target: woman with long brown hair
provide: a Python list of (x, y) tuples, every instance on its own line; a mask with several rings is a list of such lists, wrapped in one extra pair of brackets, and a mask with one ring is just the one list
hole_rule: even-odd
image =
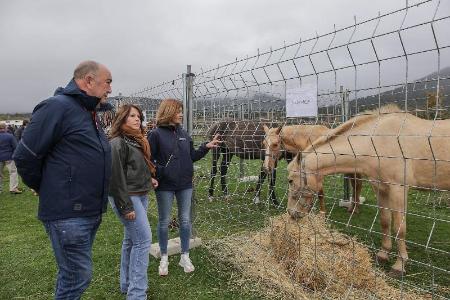
[(194, 149), (192, 140), (188, 133), (181, 127), (183, 116), (183, 109), (182, 104), (179, 100), (173, 99), (166, 99), (161, 102), (156, 117), (157, 128), (152, 130), (148, 135), (149, 142), (151, 146), (152, 158), (157, 166), (157, 176), (159, 183), (156, 194), (158, 209), (158, 237), (161, 254), (161, 259), (159, 269), (159, 276), (166, 276), (168, 273), (168, 254), (167, 250), (168, 238), (168, 227), (174, 196), (177, 200), (181, 247), (181, 258), (179, 264), (184, 270), (187, 273), (194, 271), (194, 267), (189, 257), (189, 243), (191, 232), (190, 210), (193, 187), (192, 183), (193, 173), (193, 162), (197, 161), (205, 156), (210, 148), (217, 147), (220, 142), (217, 134), (212, 141), (203, 143), (197, 150)]
[(139, 107), (129, 104), (124, 104), (118, 111), (113, 122), (110, 134), (110, 140), (112, 155), (112, 173), (109, 194), (110, 204), (124, 226), (124, 236), (122, 245), (120, 275), (120, 288), (122, 293), (127, 294), (127, 299), (147, 299), (146, 292), (148, 286), (147, 271), (152, 237), (151, 230), (147, 215), (148, 201), (148, 194), (151, 189), (158, 186), (157, 180), (152, 177), (155, 172), (155, 167), (151, 160), (151, 151), (142, 126), (143, 114)]

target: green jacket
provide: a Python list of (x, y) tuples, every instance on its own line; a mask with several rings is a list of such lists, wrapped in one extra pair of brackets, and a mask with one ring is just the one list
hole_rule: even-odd
[(109, 194), (114, 200), (115, 205), (121, 214), (124, 215), (130, 212), (134, 211), (133, 205), (129, 195), (134, 194), (148, 193), (152, 189), (151, 180), (151, 173), (144, 159), (144, 157), (139, 144), (133, 140), (123, 137), (116, 137), (110, 140), (112, 156), (112, 174), (110, 183)]

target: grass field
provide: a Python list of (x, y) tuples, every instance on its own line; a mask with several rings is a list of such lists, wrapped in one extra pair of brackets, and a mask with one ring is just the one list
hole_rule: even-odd
[[(38, 199), (27, 189), (23, 195), (12, 195), (6, 192), (0, 193), (0, 280), (1, 284), (0, 299), (52, 299), (56, 268), (48, 239), (41, 224), (36, 218)], [(259, 205), (251, 204), (255, 193), (247, 190), (255, 183), (238, 183), (236, 179), (239, 173), (238, 160), (234, 159), (229, 172), (229, 192), (231, 196), (227, 201), (221, 196), (218, 177), (216, 179), (216, 197), (212, 202), (208, 202), (207, 193), (210, 158), (197, 162), (194, 230), (205, 242), (237, 233), (257, 230), (267, 225), (269, 217), (285, 212), (287, 190), (285, 162), (280, 162), (277, 186), (277, 194), (282, 206), (275, 208), (264, 201)], [(414, 285), (450, 298), (450, 277), (448, 271), (450, 263), (450, 224), (450, 210), (445, 199), (446, 195), (434, 195), (430, 193), (410, 192), (409, 212), (419, 216), (408, 216), (408, 249), (411, 260), (407, 267), (408, 273), (398, 284)], [(247, 289), (235, 284), (239, 276), (233, 268), (218, 259), (205, 246), (192, 250), (191, 255), (197, 270), (192, 274), (184, 274), (178, 264), (179, 256), (170, 257), (169, 277), (161, 278), (156, 274), (159, 261), (151, 258), (149, 269), (149, 299), (264, 299), (264, 292), (256, 289)], [(124, 299), (119, 290), (119, 273), (120, 250), (123, 228), (110, 209), (105, 215), (94, 245), (94, 279), (83, 299)], [(342, 197), (342, 178), (331, 177), (326, 181), (327, 216), (333, 226), (358, 238), (375, 251), (380, 245), (380, 230), (374, 196), (368, 185), (364, 185), (363, 195), (367, 200), (360, 214), (351, 216), (343, 208), (337, 207), (338, 199)], [(157, 216), (154, 197), (152, 192), (149, 213), (153, 235), (153, 242), (157, 242), (156, 233)], [(245, 175), (258, 175), (259, 161), (247, 161), (245, 167)], [(266, 199), (268, 185), (264, 185), (261, 200)], [(435, 200), (439, 196), (445, 200), (437, 205)], [(3, 185), (3, 191), (7, 191), (7, 180)], [(390, 264), (382, 267), (388, 271), (393, 258)], [(177, 236), (177, 232), (171, 232), (171, 236)], [(423, 247), (428, 243), (428, 248)]]
[[(36, 217), (38, 200), (28, 188), (22, 195), (11, 195), (8, 191), (7, 182), (3, 182), (3, 191), (0, 195), (0, 299), (52, 299), (54, 287), (56, 268), (50, 244), (43, 227)], [(256, 291), (246, 291), (234, 286), (230, 277), (233, 271), (229, 267), (214, 260), (214, 256), (209, 253), (203, 246), (191, 251), (192, 260), (196, 267), (196, 272), (186, 275), (178, 265), (179, 255), (169, 258), (169, 276), (161, 279), (156, 272), (159, 262), (151, 257), (149, 269), (149, 299), (259, 299), (263, 297)], [(120, 251), (123, 227), (109, 208), (97, 233), (93, 249), (94, 271), (93, 281), (82, 299), (124, 299), (119, 290), (119, 273)], [(152, 192), (149, 213), (154, 241), (156, 241), (156, 228), (157, 216), (154, 196)], [(177, 236), (177, 232), (171, 232), (171, 236)]]
[[(412, 286), (450, 299), (450, 193), (429, 192), (410, 190), (408, 198), (407, 234), (407, 243), (409, 258), (407, 266), (407, 273), (403, 278), (398, 278), (399, 286)], [(200, 173), (204, 179), (197, 184), (198, 202), (198, 216), (196, 224), (202, 234), (207, 233), (213, 237), (218, 237), (242, 230), (256, 230), (266, 225), (269, 216), (279, 214), (285, 211), (287, 198), (287, 180), (286, 161), (281, 161), (278, 167), (278, 172), (276, 189), (281, 205), (280, 209), (275, 209), (267, 204), (267, 200), (264, 205), (256, 206), (250, 204), (255, 193), (247, 192), (248, 184), (238, 183), (234, 180), (229, 179), (229, 188), (232, 200), (227, 202), (222, 201), (207, 203), (208, 171), (209, 159), (201, 162)], [(378, 251), (381, 243), (381, 231), (377, 206), (376, 197), (368, 183), (364, 183), (362, 195), (366, 200), (359, 214), (350, 215), (346, 210), (338, 205), (343, 196), (343, 178), (339, 176), (328, 176), (325, 183), (325, 198), (327, 209), (327, 218), (334, 228), (353, 236), (369, 247), (374, 254)], [(258, 175), (260, 161), (245, 161), (245, 175)], [(234, 159), (229, 171), (229, 178), (237, 178), (239, 174), (239, 159)], [(388, 272), (396, 257), (396, 244), (393, 239), (394, 246), (389, 263), (377, 266)], [(267, 198), (267, 183), (262, 192), (262, 199)], [(221, 189), (216, 178), (216, 193)]]

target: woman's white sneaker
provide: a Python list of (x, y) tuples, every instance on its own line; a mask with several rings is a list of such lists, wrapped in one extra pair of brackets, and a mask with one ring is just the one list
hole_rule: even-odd
[(179, 264), (182, 268), (183, 267), (185, 273), (189, 273), (194, 271), (195, 269), (195, 268), (192, 263), (189, 257), (189, 253), (184, 253), (186, 254), (181, 254), (181, 256)]
[(158, 269), (159, 271), (159, 275), (162, 276), (167, 276), (168, 274), (168, 264), (169, 266), (168, 260), (168, 256), (166, 255), (162, 255), (161, 258), (160, 264)]

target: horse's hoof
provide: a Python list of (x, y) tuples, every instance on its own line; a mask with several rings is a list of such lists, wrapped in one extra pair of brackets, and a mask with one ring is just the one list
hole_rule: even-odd
[(213, 196), (208, 196), (208, 200), (209, 202), (213, 202), (213, 198), (214, 200)]
[(353, 213), (354, 214), (359, 214), (359, 209), (358, 208), (352, 209), (350, 208), (346, 211), (351, 214)]
[(403, 276), (407, 273), (403, 270), (399, 270), (392, 268), (391, 269), (389, 272), (389, 276), (394, 278), (398, 278)]
[(353, 203), (347, 208), (347, 212), (350, 213), (358, 214), (359, 213), (359, 209), (358, 205), (357, 205), (354, 203)]
[(388, 262), (389, 258), (388, 252), (387, 254), (385, 251), (380, 251), (376, 254), (376, 258), (377, 262), (382, 263), (384, 263)]
[(255, 198), (254, 196), (253, 203), (255, 204), (259, 204), (260, 203), (260, 199), (257, 195)]
[(275, 207), (279, 207), (280, 205), (280, 203), (275, 199), (270, 200), (272, 201), (272, 203)]

